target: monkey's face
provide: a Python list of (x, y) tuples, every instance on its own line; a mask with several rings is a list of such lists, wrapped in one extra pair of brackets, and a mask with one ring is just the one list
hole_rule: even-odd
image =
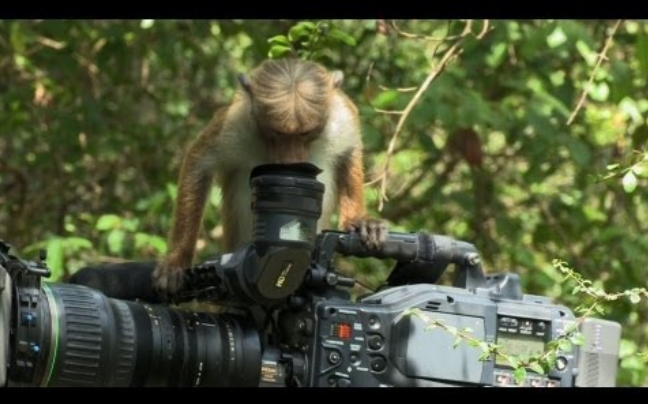
[(320, 137), (326, 125), (329, 113), (329, 97), (318, 97), (313, 92), (312, 83), (295, 83), (295, 90), (290, 92), (276, 93), (276, 97), (265, 99), (256, 99), (254, 112), (259, 130), (259, 134), (265, 141), (268, 146), (268, 156), (273, 163), (290, 163), (307, 161), (309, 156), (309, 145)]
[(267, 146), (268, 156), (272, 163), (292, 163), (308, 161), (309, 156), (310, 144), (320, 137), (327, 120), (323, 117), (314, 117), (310, 120), (303, 122), (296, 119), (282, 119), (275, 116), (263, 114), (259, 116), (258, 122), (259, 128), (259, 134), (263, 139)]

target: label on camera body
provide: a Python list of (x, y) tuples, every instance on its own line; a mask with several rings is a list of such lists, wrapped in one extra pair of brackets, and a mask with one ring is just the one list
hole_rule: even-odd
[[(484, 386), (516, 387), (514, 370), (507, 361), (492, 357), (486, 360), (479, 360), (484, 352), (471, 340), (499, 344), (508, 355), (519, 356), (542, 355), (547, 343), (561, 334), (574, 316), (565, 307), (529, 300), (494, 301), (487, 295), (456, 288), (434, 285), (408, 285), (385, 290), (357, 303), (323, 301), (316, 305), (315, 339), (309, 353), (312, 365), (308, 382), (313, 386), (326, 387), (389, 387)], [(575, 374), (574, 353), (559, 352), (555, 367), (544, 376), (528, 370), (520, 386), (537, 387), (572, 387)]]

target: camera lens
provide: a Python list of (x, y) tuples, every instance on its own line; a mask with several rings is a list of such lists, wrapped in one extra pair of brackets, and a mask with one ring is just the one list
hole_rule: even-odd
[(233, 316), (185, 311), (165, 307), (111, 299), (92, 289), (80, 285), (44, 283), (39, 296), (35, 296), (33, 289), (26, 290), (18, 289), (14, 326), (16, 331), (12, 337), (12, 355), (9, 372), (10, 385), (60, 387), (218, 386), (258, 386), (260, 375), (261, 347), (258, 332), (247, 320)]

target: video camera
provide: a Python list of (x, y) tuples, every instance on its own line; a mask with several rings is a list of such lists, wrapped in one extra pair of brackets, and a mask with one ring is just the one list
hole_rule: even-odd
[[(0, 385), (9, 387), (32, 386), (128, 387), (149, 386), (372, 387), (515, 386), (512, 368), (493, 357), (480, 358), (483, 351), (464, 342), (458, 343), (444, 327), (429, 328), (420, 316), (406, 314), (413, 308), (448, 327), (471, 330), (473, 338), (498, 344), (510, 355), (543, 353), (548, 342), (564, 334), (576, 319), (567, 307), (553, 304), (545, 297), (522, 294), (516, 273), (484, 275), (478, 253), (472, 244), (443, 235), (391, 232), (381, 250), (367, 249), (357, 234), (337, 231), (316, 232), (325, 188), (316, 178), (321, 171), (311, 164), (257, 166), (250, 175), (254, 232), (252, 240), (235, 251), (210, 258), (185, 272), (184, 286), (175, 303), (194, 300), (227, 306), (228, 312), (216, 313), (183, 309), (162, 303), (150, 284), (155, 262), (130, 262), (80, 270), (67, 284), (41, 281), (49, 276), (44, 254), (37, 261), (26, 261), (10, 254), (10, 245), (0, 243), (0, 364)], [(587, 344), (558, 352), (555, 367), (544, 374), (529, 372), (522, 386), (570, 387), (581, 386), (615, 386), (621, 325), (604, 320), (586, 319), (579, 325)], [(353, 300), (349, 291), (356, 281), (337, 272), (334, 263), (335, 256), (371, 257), (394, 260), (397, 264), (380, 290)], [(453, 287), (435, 284), (449, 265), (455, 266)]]

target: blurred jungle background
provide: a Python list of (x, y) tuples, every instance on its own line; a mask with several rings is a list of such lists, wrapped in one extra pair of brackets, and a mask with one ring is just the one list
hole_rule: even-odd
[[(236, 88), (236, 74), (248, 70), (265, 58), (294, 56), (316, 60), (345, 73), (344, 88), (359, 107), (363, 121), (367, 174), (366, 196), (371, 212), (387, 219), (395, 231), (423, 230), (469, 241), (480, 249), (487, 272), (515, 271), (520, 274), (524, 292), (548, 296), (573, 308), (583, 301), (582, 290), (551, 263), (557, 259), (565, 262), (592, 285), (622, 297), (601, 305), (598, 316), (623, 323), (619, 386), (646, 386), (648, 369), (640, 354), (648, 349), (648, 307), (645, 292), (648, 261), (647, 142), (648, 136), (648, 22), (640, 20), (492, 20), (488, 21), (292, 20), (161, 21), (155, 20), (60, 20), (0, 21), (0, 236), (11, 243), (19, 256), (35, 257), (38, 248), (46, 248), (53, 281), (65, 281), (72, 272), (89, 263), (158, 258), (167, 250), (165, 236), (169, 229), (180, 159), (187, 142), (204, 126), (218, 106), (228, 103)], [(219, 251), (219, 189), (213, 189), (198, 247), (201, 255)], [(374, 259), (352, 259), (340, 264), (345, 271), (353, 271), (365, 285), (377, 286), (387, 275), (391, 265)]]

